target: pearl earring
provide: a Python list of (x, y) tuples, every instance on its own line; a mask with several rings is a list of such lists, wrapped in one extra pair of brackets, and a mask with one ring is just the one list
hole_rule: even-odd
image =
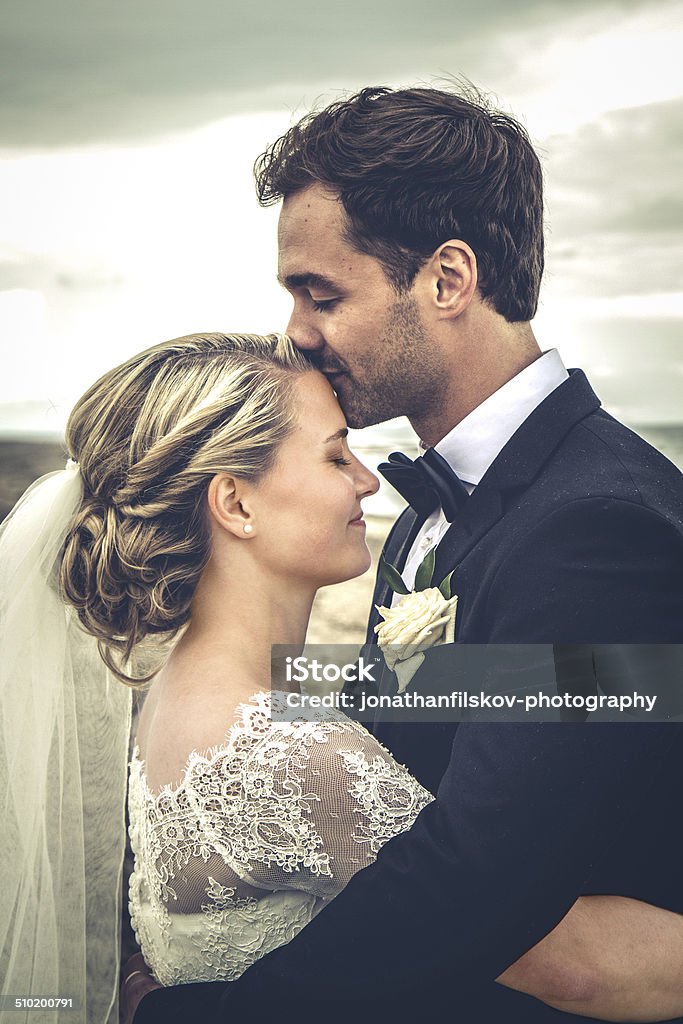
[(253, 530), (253, 526), (249, 523), (245, 523), (243, 527), (244, 533), (247, 534), (251, 534)]

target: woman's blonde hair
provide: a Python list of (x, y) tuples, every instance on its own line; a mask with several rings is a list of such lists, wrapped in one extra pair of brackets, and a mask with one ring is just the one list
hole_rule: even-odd
[(210, 554), (210, 533), (204, 500), (210, 479), (223, 471), (247, 479), (257, 479), (271, 467), (279, 446), (292, 429), (295, 416), (292, 388), (298, 375), (312, 369), (286, 336), (197, 334), (153, 346), (105, 374), (78, 401), (69, 418), (66, 433), (67, 453), (79, 464), (85, 494), (69, 530), (61, 564), (60, 583), (65, 599), (75, 607), (82, 626), (99, 641), (101, 655), (112, 672), (126, 684), (145, 683), (151, 676), (134, 677), (125, 669), (135, 646), (149, 636), (162, 634), (170, 640), (189, 619), (194, 591)]

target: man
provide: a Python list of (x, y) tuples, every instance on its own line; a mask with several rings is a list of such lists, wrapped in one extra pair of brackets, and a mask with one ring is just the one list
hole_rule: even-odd
[[(581, 370), (567, 372), (555, 350), (542, 354), (531, 329), (543, 266), (541, 167), (525, 133), (515, 121), (467, 99), (434, 90), (368, 90), (299, 122), (260, 159), (257, 176), (261, 202), (284, 199), (279, 232), (280, 278), (295, 300), (288, 332), (330, 381), (353, 428), (407, 414), (426, 450), (435, 449), (447, 485), (434, 493), (421, 463), (412, 472), (419, 512), (408, 508), (391, 533), (384, 552), (411, 589), (424, 554), (435, 548), (437, 582), (455, 568), (456, 643), (569, 645), (578, 652), (604, 644), (672, 644), (680, 641), (680, 582), (683, 565), (683, 488), (676, 468), (604, 411)], [(473, 724), (430, 729), (426, 739), (413, 729), (379, 723), (376, 734), (438, 795), (410, 832), (396, 839), (293, 942), (257, 964), (237, 983), (152, 992), (142, 1003), (135, 1021), (273, 1019), (278, 1012), (304, 1019), (411, 1020), (420, 1012), (469, 1022), (579, 1020), (590, 1014), (613, 1020), (661, 1020), (683, 1013), (683, 887), (679, 880), (683, 842), (677, 805), (683, 755), (675, 724)], [(373, 603), (388, 603), (388, 590), (380, 579)]]

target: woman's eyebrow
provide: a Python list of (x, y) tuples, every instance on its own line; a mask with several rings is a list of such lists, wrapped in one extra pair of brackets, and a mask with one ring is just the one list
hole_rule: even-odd
[(325, 444), (344, 438), (348, 436), (348, 428), (344, 427), (339, 430), (335, 433), (326, 438), (324, 442)]

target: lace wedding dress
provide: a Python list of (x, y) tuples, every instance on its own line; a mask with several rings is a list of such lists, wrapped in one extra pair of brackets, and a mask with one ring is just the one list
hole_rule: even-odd
[(433, 797), (361, 726), (333, 710), (291, 722), (271, 720), (271, 713), (284, 707), (285, 695), (261, 691), (240, 707), (224, 744), (204, 754), (192, 752), (179, 786), (167, 786), (157, 795), (150, 790), (137, 746), (131, 760), (129, 797), (130, 835), (136, 865), (130, 880), (130, 917), (146, 961), (162, 985), (236, 979), (259, 958), (292, 939), (348, 882), (355, 872), (372, 862), (383, 844), (409, 827)]

